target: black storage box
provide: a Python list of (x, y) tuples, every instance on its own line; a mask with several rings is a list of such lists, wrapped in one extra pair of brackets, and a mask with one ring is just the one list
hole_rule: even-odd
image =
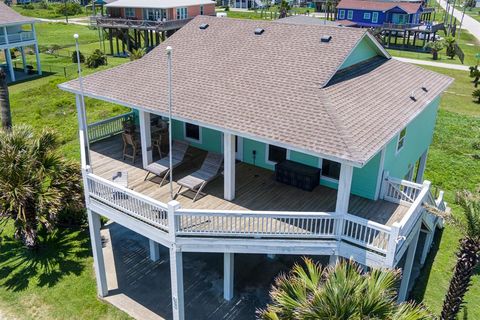
[(275, 164), (275, 179), (280, 182), (300, 188), (307, 191), (312, 191), (315, 187), (319, 185), (321, 169), (288, 160)]

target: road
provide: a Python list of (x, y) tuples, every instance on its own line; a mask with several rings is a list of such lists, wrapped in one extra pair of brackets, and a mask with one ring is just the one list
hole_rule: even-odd
[[(476, 37), (479, 42), (480, 40), (480, 22), (465, 14), (462, 25), (462, 28), (467, 30)], [(461, 11), (456, 8), (455, 8), (453, 13), (454, 17), (461, 21), (462, 17), (462, 11)], [(447, 0), (437, 0), (442, 7), (442, 8), (446, 9)]]

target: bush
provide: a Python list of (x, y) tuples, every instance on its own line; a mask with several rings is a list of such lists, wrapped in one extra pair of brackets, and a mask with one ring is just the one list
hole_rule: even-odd
[(71, 2), (67, 2), (67, 3), (63, 5), (59, 5), (56, 10), (57, 14), (60, 14), (66, 16), (66, 15), (70, 16), (80, 14), (82, 13), (82, 6), (78, 3)]
[[(74, 63), (78, 63), (77, 54), (77, 53), (75, 50), (72, 54), (71, 59), (72, 57), (72, 62)], [(80, 51), (79, 53), (80, 63), (84, 63), (85, 61), (85, 57)]]
[(230, 11), (230, 7), (228, 6), (229, 5), (225, 6), (225, 12), (226, 12)]
[(477, 89), (473, 91), (472, 96), (476, 101), (478, 103), (480, 103), (480, 89)]
[(50, 7), (50, 6), (47, 0), (44, 0), (40, 2), (38, 6), (39, 6), (40, 9), (49, 9)]
[(34, 10), (35, 8), (33, 4), (31, 3), (27, 4), (25, 4), (24, 3), (23, 8), (29, 10)]
[(107, 63), (107, 59), (106, 55), (101, 51), (102, 50), (96, 49), (93, 54), (88, 57), (86, 63), (88, 68), (96, 68), (100, 66), (108, 64)]

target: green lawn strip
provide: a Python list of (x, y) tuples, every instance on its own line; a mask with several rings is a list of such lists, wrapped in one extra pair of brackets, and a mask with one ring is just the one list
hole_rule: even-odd
[[(23, 5), (16, 5), (12, 6), (13, 9), (22, 15), (31, 17), (49, 19), (65, 19), (65, 15), (59, 13), (57, 10), (63, 4), (50, 4), (48, 9), (41, 8), (39, 3), (33, 3), (33, 10)], [(85, 11), (85, 8), (83, 8), (83, 12), (77, 15), (69, 16), (69, 18), (84, 17), (90, 15), (90, 11)]]
[[(454, 216), (459, 214), (459, 208), (455, 204), (455, 192), (464, 188), (473, 190), (480, 185), (480, 160), (474, 158), (473, 154), (480, 154), (480, 150), (474, 150), (473, 143), (480, 140), (480, 104), (474, 103), (470, 95), (470, 91), (473, 87), (467, 72), (429, 67), (429, 69), (455, 77), (456, 80), (444, 95), (441, 104), (433, 142), (430, 148), (425, 176), (429, 180), (436, 186), (445, 191), (446, 200), (452, 208)], [(438, 315), (441, 310), (443, 301), (456, 260), (455, 253), (458, 246), (458, 240), (462, 232), (457, 225), (447, 223), (442, 235), (441, 240), (437, 238), (438, 250), (435, 255), (431, 255), (420, 277), (417, 281), (412, 295), (417, 301), (422, 301), (433, 311)], [(466, 297), (466, 303), (469, 319), (480, 319), (480, 277), (477, 273), (473, 278), (473, 284)]]
[(40, 46), (48, 47), (52, 45), (58, 45), (62, 47), (67, 47), (74, 46), (75, 42), (73, 36), (75, 34), (79, 34), (79, 42), (82, 44), (87, 44), (100, 41), (99, 40), (98, 30), (92, 29), (86, 26), (61, 23), (48, 23), (45, 22), (41, 23), (36, 23), (36, 29), (38, 38), (38, 42)]
[(49, 237), (41, 236), (42, 244), (38, 251), (31, 252), (26, 249), (17, 241), (12, 239), (13, 229), (11, 223), (0, 237), (0, 307), (3, 312), (19, 319), (33, 320), (52, 319), (130, 319), (127, 315), (113, 306), (99, 301), (96, 297), (96, 290), (88, 231), (84, 228), (70, 229), (61, 228)]

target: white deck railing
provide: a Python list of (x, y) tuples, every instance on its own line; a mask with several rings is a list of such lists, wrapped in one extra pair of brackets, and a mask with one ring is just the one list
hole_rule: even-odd
[(89, 187), (87, 187), (90, 197), (142, 221), (157, 227), (168, 232), (168, 224), (167, 205), (144, 195), (97, 176), (91, 173), (86, 173), (86, 179)]
[(7, 34), (6, 38), (5, 35), (0, 35), (0, 45), (8, 44), (7, 43), (7, 39), (9, 44), (22, 42), (34, 40), (34, 36), (33, 32), (29, 31), (24, 31), (12, 34)]
[(408, 205), (414, 203), (423, 188), (422, 184), (419, 184), (406, 180), (397, 179), (392, 177), (388, 177), (384, 179), (384, 187), (385, 189), (383, 199), (395, 203)]
[[(350, 214), (340, 215), (335, 213), (315, 212), (259, 211), (179, 209), (169, 212), (168, 205), (93, 174), (86, 172), (87, 189), (90, 198), (120, 211), (134, 218), (159, 228), (174, 237), (191, 236), (218, 238), (222, 237), (282, 239), (288, 238), (295, 239), (323, 239), (342, 240), (374, 251), (380, 254), (387, 254), (390, 236), (390, 227), (373, 222)], [(169, 221), (173, 214), (173, 218)]]
[(112, 136), (121, 133), (123, 130), (123, 124), (129, 117), (133, 116), (133, 112), (123, 114), (94, 123), (88, 125), (88, 136), (89, 142), (93, 142), (101, 140)]

